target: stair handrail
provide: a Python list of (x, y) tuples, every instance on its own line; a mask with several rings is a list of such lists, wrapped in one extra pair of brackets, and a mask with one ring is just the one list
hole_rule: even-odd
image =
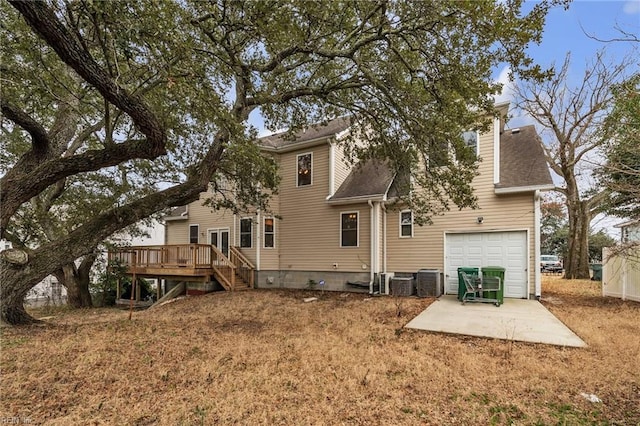
[(220, 284), (227, 284), (229, 290), (233, 290), (235, 287), (235, 275), (236, 265), (218, 248), (214, 244), (210, 245), (212, 255), (214, 253), (217, 255), (218, 262), (222, 261), (223, 265), (228, 267), (230, 271), (229, 277), (225, 276), (225, 273), (219, 267), (219, 263), (218, 265), (214, 264), (214, 257), (213, 255), (210, 256), (211, 264), (212, 269), (217, 273), (218, 278), (222, 278), (222, 280), (226, 282)]
[(232, 246), (231, 248), (230, 246), (230, 251), (236, 256), (251, 269), (255, 269), (255, 267), (244, 255), (237, 246)]
[(242, 277), (249, 286), (250, 288), (254, 288), (254, 276), (253, 272), (255, 269), (255, 267), (242, 253), (238, 247), (232, 246), (230, 249), (230, 256), (235, 262), (235, 258), (236, 258), (245, 265), (247, 270), (246, 277)]

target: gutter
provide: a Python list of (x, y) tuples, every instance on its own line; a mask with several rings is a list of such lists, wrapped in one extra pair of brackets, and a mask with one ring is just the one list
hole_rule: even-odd
[(260, 150), (268, 152), (283, 153), (297, 150), (303, 148), (311, 147), (316, 145), (320, 145), (324, 142), (330, 144), (335, 135), (326, 135), (321, 137), (299, 142), (295, 142), (291, 144), (281, 147), (274, 147), (259, 145)]
[(327, 204), (349, 204), (367, 201), (367, 202), (376, 201), (385, 201), (386, 194), (369, 194), (371, 195), (355, 196), (356, 197), (339, 198), (335, 200), (327, 199)]
[(506, 194), (521, 193), (537, 191), (553, 190), (556, 187), (552, 184), (550, 185), (535, 185), (515, 187), (500, 187), (502, 188), (495, 187), (494, 190), (495, 194)]

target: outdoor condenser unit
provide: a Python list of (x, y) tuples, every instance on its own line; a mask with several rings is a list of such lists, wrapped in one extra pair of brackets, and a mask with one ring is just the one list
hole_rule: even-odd
[(407, 297), (413, 295), (413, 281), (414, 281), (412, 277), (394, 277), (390, 279), (391, 288), (391, 292), (393, 296)]
[(422, 269), (417, 272), (416, 286), (417, 288), (417, 297), (439, 297), (441, 294), (441, 277), (440, 270), (436, 269)]

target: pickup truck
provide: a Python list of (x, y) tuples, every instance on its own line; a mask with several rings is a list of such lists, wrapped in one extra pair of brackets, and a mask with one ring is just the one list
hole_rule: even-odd
[(540, 264), (541, 272), (563, 272), (563, 266), (558, 256), (554, 255), (541, 255), (540, 260)]

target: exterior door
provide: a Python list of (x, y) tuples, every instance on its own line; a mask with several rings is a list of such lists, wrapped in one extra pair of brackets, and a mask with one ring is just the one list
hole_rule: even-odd
[(210, 230), (209, 233), (210, 244), (211, 244), (218, 248), (225, 256), (229, 256), (229, 229), (216, 229), (214, 230)]

